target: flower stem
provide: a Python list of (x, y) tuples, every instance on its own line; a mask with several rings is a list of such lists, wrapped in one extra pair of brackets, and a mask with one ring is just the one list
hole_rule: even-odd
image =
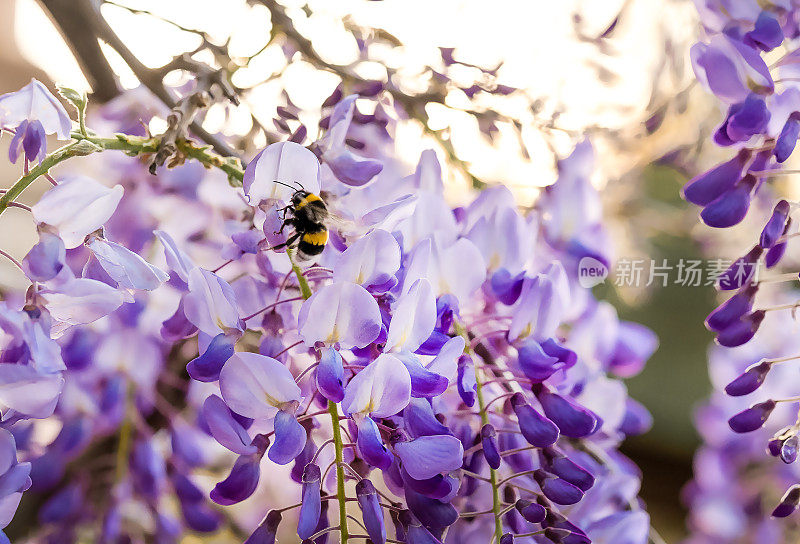
[(348, 538), (345, 489), (345, 480), (343, 462), (343, 448), (337, 404), (330, 400), (328, 402), (328, 411), (331, 417), (333, 433), (333, 438), (335, 450), (337, 490), (337, 498), (339, 507), (340, 531), (340, 544), (346, 544)]
[(74, 149), (76, 142), (72, 142), (47, 155), (41, 162), (32, 168), (26, 173), (0, 197), (0, 214), (9, 207), (10, 203), (14, 201), (30, 184), (43, 174), (47, 173), (50, 168), (67, 159), (77, 155)]
[[(159, 138), (150, 138), (116, 134), (112, 137), (105, 138), (73, 131), (72, 135), (73, 141), (49, 154), (38, 164), (28, 171), (0, 197), (0, 214), (34, 181), (41, 176), (46, 175), (51, 168), (69, 158), (107, 150), (115, 150), (122, 151), (132, 156), (157, 152), (159, 145)], [(242, 186), (244, 171), (238, 158), (223, 157), (215, 153), (205, 146), (199, 146), (189, 141), (184, 140), (178, 142), (179, 151), (186, 157), (196, 159), (205, 166), (218, 168), (228, 175), (229, 183), (234, 186)]]
[(116, 456), (116, 471), (115, 478), (117, 483), (121, 482), (125, 477), (127, 473), (128, 463), (128, 457), (130, 450), (132, 428), (132, 424), (130, 411), (132, 408), (133, 402), (134, 388), (129, 382), (126, 388), (126, 405), (124, 417), (122, 424), (120, 428), (118, 446)]
[[(493, 503), (492, 512), (494, 513), (495, 527), (495, 539), (499, 543), (503, 533), (502, 524), (502, 505), (501, 503), (496, 470), (490, 467), (490, 476), (489, 480), (492, 488), (492, 497)], [(487, 406), (483, 395), (482, 372), (484, 370), (476, 365), (475, 370), (476, 386), (476, 390), (480, 411), (480, 417), (483, 425), (489, 424), (489, 420), (487, 412)], [(453, 325), (456, 332), (465, 339), (465, 352), (469, 353), (472, 351), (471, 344), (472, 341), (462, 323), (454, 319)]]
[[(346, 544), (348, 539), (348, 532), (346, 506), (345, 479), (343, 461), (343, 444), (340, 426), (338, 407), (335, 402), (328, 400), (328, 411), (331, 417), (332, 427), (333, 441), (335, 449), (335, 457), (337, 488), (337, 497), (339, 508), (339, 522), (340, 544)], [(293, 256), (293, 252), (291, 248), (287, 248), (286, 252), (298, 281), (303, 298), (307, 299), (311, 297), (312, 293), (308, 282), (299, 266), (295, 262)]]
[(292, 249), (287, 247), (286, 250), (287, 255), (291, 263), (292, 269), (297, 277), (301, 293), (304, 299), (311, 298), (312, 292), (308, 283), (308, 282), (299, 266), (294, 261)]

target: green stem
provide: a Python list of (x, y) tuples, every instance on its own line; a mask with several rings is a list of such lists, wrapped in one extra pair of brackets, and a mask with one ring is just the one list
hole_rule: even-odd
[(72, 142), (47, 155), (41, 162), (32, 168), (27, 174), (23, 176), (0, 197), (0, 214), (7, 209), (10, 203), (16, 199), (29, 185), (39, 177), (45, 174), (54, 166), (67, 159), (78, 155), (75, 151), (76, 142)]
[(134, 387), (128, 382), (126, 389), (126, 405), (124, 419), (120, 428), (119, 439), (116, 460), (116, 482), (119, 483), (124, 479), (127, 473), (132, 431), (131, 410), (133, 405)]
[[(494, 514), (495, 526), (495, 540), (499, 543), (503, 533), (502, 522), (502, 506), (498, 484), (497, 471), (490, 467), (490, 482), (492, 489), (492, 493), (493, 505), (492, 510)], [(482, 388), (482, 368), (475, 365), (476, 390), (480, 412), (480, 417), (483, 425), (489, 424), (489, 420)], [(458, 321), (454, 321), (454, 328), (457, 334), (463, 337), (466, 343), (465, 348), (466, 353), (471, 353), (471, 340), (463, 324)]]
[(287, 255), (291, 263), (292, 269), (297, 277), (301, 293), (304, 299), (308, 299), (312, 296), (312, 292), (308, 283), (302, 271), (299, 266), (295, 262), (293, 255), (293, 250), (287, 247), (286, 250)]
[[(340, 544), (346, 544), (348, 539), (347, 515), (346, 510), (345, 476), (343, 465), (343, 445), (338, 408), (335, 402), (328, 400), (328, 404), (327, 408), (331, 418), (332, 426), (333, 441), (335, 449), (335, 454), (337, 489), (337, 497), (339, 509), (339, 522)], [(293, 258), (293, 249), (287, 248), (286, 252), (298, 281), (301, 292), (304, 299), (310, 298), (312, 294), (309, 284), (302, 271)]]
[[(112, 137), (106, 138), (84, 134), (80, 132), (72, 132), (73, 141), (47, 155), (43, 160), (24, 175), (0, 197), (0, 214), (35, 180), (49, 171), (54, 166), (70, 158), (108, 150), (122, 151), (132, 156), (157, 152), (159, 145), (159, 139), (116, 134)], [(227, 174), (230, 183), (234, 186), (242, 186), (244, 172), (238, 159), (222, 157), (211, 151), (209, 147), (199, 146), (189, 141), (182, 141), (177, 144), (180, 151), (187, 157), (197, 160), (209, 168), (213, 167), (218, 168)]]
[(336, 473), (337, 485), (337, 497), (339, 508), (340, 544), (347, 544), (348, 536), (346, 506), (345, 479), (343, 464), (343, 448), (337, 404), (330, 400), (328, 402), (328, 411), (331, 417), (335, 450)]

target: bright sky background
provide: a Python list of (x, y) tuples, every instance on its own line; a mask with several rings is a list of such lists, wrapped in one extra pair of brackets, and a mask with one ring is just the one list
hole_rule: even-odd
[[(410, 89), (424, 64), (440, 62), (437, 46), (455, 46), (456, 58), (489, 67), (503, 60), (499, 81), (524, 89), (530, 98), (548, 98), (547, 114), (555, 107), (563, 110), (557, 125), (579, 133), (592, 126), (625, 129), (639, 126), (652, 93), (655, 74), (663, 58), (665, 39), (686, 44), (695, 32), (692, 3), (669, 0), (494, 0), (491, 4), (478, 0), (387, 0), (382, 2), (311, 0), (307, 2), (314, 16), (308, 19), (300, 8), (304, 2), (286, 1), (300, 31), (313, 38), (317, 51), (332, 63), (347, 63), (356, 59), (356, 43), (344, 30), (342, 20), (348, 17), (360, 24), (381, 27), (398, 37), (405, 46), (400, 50), (386, 52), (386, 61), (404, 68)], [(524, 123), (523, 137), (532, 159), (519, 156), (517, 140), (511, 130), (502, 130), (493, 148), (477, 134), (475, 121), (470, 116), (440, 107), (429, 108), (434, 126), (451, 126), (454, 145), (462, 158), (472, 161), (474, 173), (484, 180), (505, 182), (519, 190), (554, 182), (553, 155), (528, 108), (530, 100), (523, 97), (491, 106)], [(270, 24), (268, 11), (262, 6), (248, 6), (244, 0), (118, 0), (126, 5), (151, 11), (188, 27), (204, 29), (221, 42), (232, 35), (231, 47), (234, 54), (251, 55), (263, 47)], [(34, 0), (18, 0), (16, 27), (19, 45), (25, 57), (43, 68), (59, 83), (83, 89), (88, 87), (68, 49)], [(136, 15), (108, 5), (103, 12), (124, 41), (150, 67), (168, 62), (175, 54), (196, 46), (198, 39), (148, 15)], [(255, 88), (248, 103), (257, 116), (269, 124), (280, 89), (285, 86), (297, 105), (314, 108), (336, 83), (330, 74), (320, 73), (305, 63), (293, 62), (281, 80)], [(257, 56), (248, 68), (236, 74), (235, 84), (254, 84), (285, 65), (282, 54), (274, 52)], [(582, 33), (595, 37), (607, 28), (624, 4), (628, 4), (611, 40), (607, 40), (609, 55), (602, 55), (594, 44), (576, 40), (573, 15), (580, 12)], [(431, 145), (415, 127), (400, 127), (397, 144), (411, 163), (421, 150)], [(601, 177), (620, 175), (629, 165), (606, 153)], [(574, 138), (555, 131), (548, 143), (561, 155), (569, 152)], [(246, 132), (249, 115), (233, 112), (224, 131)], [(108, 54), (124, 85), (133, 87), (137, 82), (112, 51)], [(205, 121), (210, 129), (222, 129), (224, 113), (212, 110)], [(615, 74), (611, 86), (598, 81), (598, 65)], [(384, 69), (379, 65), (361, 65), (362, 75), (380, 75)], [(464, 95), (454, 92), (453, 105), (459, 107)], [(36, 28), (36, 40), (25, 39), (30, 28)], [(473, 77), (468, 68), (463, 76)]]

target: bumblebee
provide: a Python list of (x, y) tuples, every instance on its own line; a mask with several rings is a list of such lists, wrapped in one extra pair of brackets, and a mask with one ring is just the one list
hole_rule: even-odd
[(322, 253), (328, 240), (328, 229), (325, 223), (329, 218), (330, 214), (325, 203), (320, 196), (305, 190), (298, 184), (299, 188), (295, 188), (281, 182), (274, 182), (288, 187), (294, 191), (290, 203), (280, 210), (283, 214), (283, 223), (279, 232), (283, 232), (285, 227), (291, 226), (294, 232), (284, 243), (273, 248), (291, 247), (296, 243), (298, 259), (308, 260)]

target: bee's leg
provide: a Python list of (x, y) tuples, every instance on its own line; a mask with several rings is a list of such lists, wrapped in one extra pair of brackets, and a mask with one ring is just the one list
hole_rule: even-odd
[(292, 245), (300, 236), (300, 234), (295, 234), (290, 237), (283, 243), (269, 248), (269, 250), (276, 250), (284, 248)]

